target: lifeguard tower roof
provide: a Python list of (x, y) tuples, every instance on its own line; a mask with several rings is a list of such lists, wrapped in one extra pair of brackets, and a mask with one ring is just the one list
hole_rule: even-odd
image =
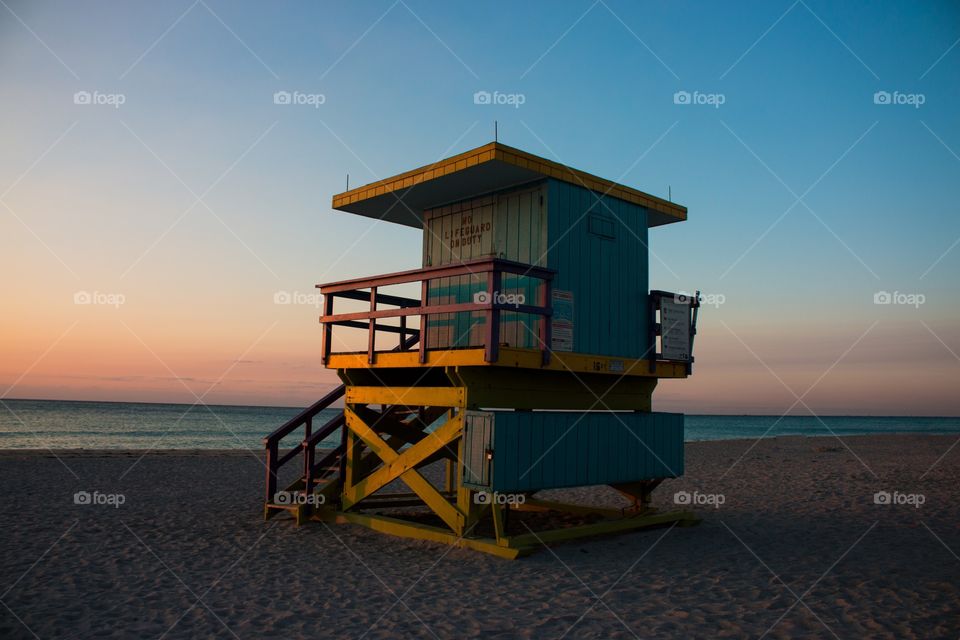
[(663, 199), (497, 142), (492, 142), (455, 156), (335, 195), (332, 204), (334, 209), (417, 228), (423, 228), (422, 212), (429, 209), (548, 178), (552, 178), (582, 187), (647, 208), (649, 227), (687, 220), (687, 208)]

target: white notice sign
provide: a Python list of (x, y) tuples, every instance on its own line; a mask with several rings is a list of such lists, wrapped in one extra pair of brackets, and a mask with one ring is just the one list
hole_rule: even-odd
[(553, 290), (551, 298), (553, 314), (551, 320), (551, 332), (552, 336), (551, 345), (551, 350), (557, 352), (572, 352), (574, 348), (574, 298), (573, 293), (569, 291)]
[(685, 361), (690, 361), (690, 337), (691, 330), (690, 307), (688, 302), (678, 302), (673, 299), (665, 297), (661, 299), (661, 338), (662, 352), (661, 357), (666, 360)]

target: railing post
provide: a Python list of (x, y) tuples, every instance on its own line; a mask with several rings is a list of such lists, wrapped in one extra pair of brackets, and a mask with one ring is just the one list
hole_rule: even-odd
[(309, 439), (305, 439), (302, 444), (304, 448), (304, 495), (307, 496), (311, 495), (313, 491), (314, 477), (313, 471), (315, 452), (315, 447), (310, 443)]
[(276, 440), (272, 440), (267, 443), (266, 450), (266, 496), (265, 503), (273, 503), (277, 485), (277, 477), (278, 443)]
[[(375, 333), (376, 319), (371, 317), (369, 321), (368, 334), (368, 364), (375, 364)], [(377, 306), (377, 287), (370, 287), (370, 311), (375, 313)]]
[(542, 281), (540, 306), (543, 308), (550, 308), (551, 315), (540, 315), (540, 333), (542, 344), (542, 364), (545, 366), (550, 363), (552, 344), (552, 278), (547, 278)]
[[(428, 333), (428, 315), (425, 311), (420, 317), (419, 359), (419, 363), (424, 364), (426, 361), (426, 353)], [(425, 279), (421, 281), (421, 300), (420, 305), (423, 310), (428, 306), (429, 279)]]
[[(332, 323), (328, 322), (323, 325), (321, 341), (321, 361), (324, 366), (327, 362), (331, 352), (332, 332)], [(327, 316), (333, 315), (333, 294), (326, 294), (323, 301), (324, 315)]]
[(399, 351), (405, 351), (406, 338), (407, 334), (406, 330), (407, 324), (407, 316), (401, 316), (399, 321), (400, 326)]
[(486, 317), (485, 362), (497, 362), (499, 351), (500, 329), (500, 310), (497, 306), (496, 298), (500, 291), (502, 279), (502, 274), (494, 264), (493, 270), (487, 273), (487, 300), (491, 307), (485, 312)]
[(305, 425), (305, 433), (302, 445), (304, 449), (303, 453), (304, 457), (304, 483), (305, 481), (304, 495), (309, 495), (312, 493), (313, 475), (313, 467), (314, 447), (309, 445), (312, 433), (312, 418), (307, 418)]

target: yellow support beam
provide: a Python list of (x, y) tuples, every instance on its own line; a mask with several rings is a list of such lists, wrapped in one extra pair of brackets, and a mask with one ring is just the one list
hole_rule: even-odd
[(458, 387), (377, 387), (347, 386), (345, 397), (345, 404), (368, 404), (414, 406), (457, 407), (464, 407), (466, 395), (465, 389)]
[(492, 367), (604, 374), (620, 377), (673, 378), (688, 378), (686, 364), (661, 361), (655, 362), (651, 372), (649, 360), (612, 357), (599, 355), (561, 352), (552, 352), (550, 362), (543, 366), (541, 350), (500, 346), (498, 360), (492, 363), (484, 361), (484, 348), (444, 350), (427, 350), (427, 361), (421, 364), (417, 351), (403, 352), (386, 351), (377, 353), (375, 365), (368, 364), (367, 352), (331, 354), (326, 364), (326, 368), (342, 370), (363, 370), (385, 368)]
[(481, 551), (506, 559), (515, 559), (532, 553), (536, 547), (506, 547), (498, 545), (495, 540), (488, 538), (467, 538), (452, 534), (439, 528), (380, 515), (372, 515), (348, 512), (340, 512), (337, 520), (364, 526), (376, 531), (402, 537), (425, 540)]

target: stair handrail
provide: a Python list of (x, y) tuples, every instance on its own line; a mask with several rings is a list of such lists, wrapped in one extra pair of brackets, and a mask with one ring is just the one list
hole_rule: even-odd
[[(302, 452), (304, 456), (303, 480), (305, 484), (304, 491), (310, 493), (315, 479), (317, 468), (334, 459), (344, 451), (343, 441), (339, 446), (328, 453), (320, 463), (314, 464), (315, 447), (338, 429), (345, 429), (345, 417), (342, 412), (328, 421), (316, 431), (312, 431), (312, 421), (314, 417), (344, 395), (346, 390), (346, 385), (341, 384), (268, 435), (263, 438), (266, 454), (266, 490), (265, 503), (273, 503), (277, 490), (278, 469)], [(304, 436), (298, 446), (293, 447), (281, 457), (279, 453), (279, 442), (299, 427), (305, 427)], [(394, 351), (410, 349), (419, 342), (419, 333), (406, 337), (404, 343), (395, 347)]]

